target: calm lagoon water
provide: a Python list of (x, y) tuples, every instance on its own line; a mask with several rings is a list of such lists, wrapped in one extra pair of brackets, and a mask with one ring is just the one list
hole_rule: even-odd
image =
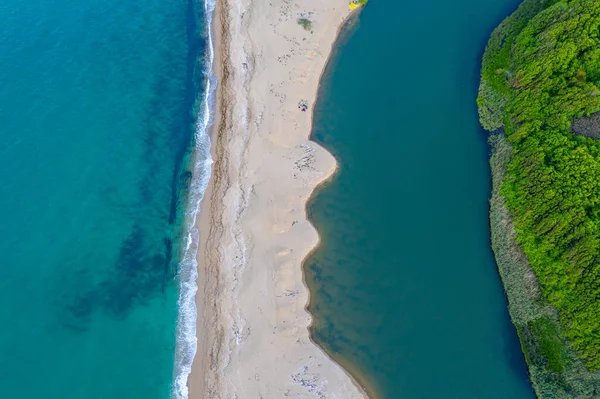
[(198, 98), (203, 83), (201, 58), (206, 52), (206, 41), (203, 37), (203, 4), (181, 0), (90, 0), (86, 1), (60, 0), (39, 1), (5, 0), (0, 5), (0, 24), (2, 28), (0, 78), (0, 335), (0, 397), (8, 399), (59, 398), (120, 398), (136, 399), (169, 398), (173, 378), (175, 358), (179, 262), (187, 235), (182, 225), (190, 185), (191, 151), (195, 145), (195, 115), (201, 107)]
[(355, 22), (348, 27), (325, 74), (315, 112), (313, 139), (326, 146), (338, 159), (341, 168), (335, 178), (316, 195), (309, 206), (310, 216), (323, 238), (322, 245), (305, 263), (312, 294), (310, 309), (316, 319), (312, 337), (380, 397), (387, 399), (534, 399), (516, 334), (508, 318), (507, 305), (491, 250), (488, 217), (490, 182), (486, 136), (479, 126), (475, 102), (481, 56), (490, 33), (501, 20), (515, 9), (519, 0), (499, 0), (484, 2), (476, 0), (399, 2), (388, 0), (371, 0)]

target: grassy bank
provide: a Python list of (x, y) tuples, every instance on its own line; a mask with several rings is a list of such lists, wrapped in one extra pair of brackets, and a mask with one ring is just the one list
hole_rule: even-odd
[(494, 189), (491, 205), (491, 220), (494, 250), (510, 304), (510, 312), (517, 329), (536, 392), (541, 398), (583, 398), (600, 397), (600, 232), (600, 141), (573, 134), (573, 121), (587, 120), (600, 110), (600, 3), (596, 0), (525, 0), (520, 7), (493, 32), (483, 57), (480, 89), (477, 101), (482, 126), (492, 132), (502, 130), (505, 134), (492, 136), (493, 154), (491, 162), (494, 175)]
[(525, 355), (532, 383), (538, 397), (555, 399), (572, 398), (592, 398), (600, 396), (600, 375), (587, 369), (572, 348), (561, 330), (558, 311), (544, 300), (537, 278), (518, 242), (505, 200), (500, 193), (512, 147), (503, 134), (495, 134), (489, 137), (492, 148), (491, 165), (493, 188), (490, 203), (490, 217), (492, 246), (509, 304), (509, 313), (518, 333), (522, 349)]

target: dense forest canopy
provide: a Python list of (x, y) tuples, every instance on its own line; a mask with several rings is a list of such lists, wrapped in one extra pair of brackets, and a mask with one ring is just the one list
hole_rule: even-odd
[(500, 25), (493, 34), (483, 59), (482, 80), (478, 102), (482, 126), (491, 131), (503, 128), (512, 148), (501, 190), (517, 233), (517, 238), (538, 278), (544, 299), (558, 309), (562, 333), (590, 370), (600, 369), (600, 141), (574, 135), (569, 131), (573, 120), (600, 111), (600, 0), (532, 0), (526, 2), (518, 11)]

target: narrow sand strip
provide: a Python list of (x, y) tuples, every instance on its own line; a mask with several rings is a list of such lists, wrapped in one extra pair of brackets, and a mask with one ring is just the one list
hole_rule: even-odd
[[(198, 311), (198, 349), (189, 381), (190, 399), (328, 398), (349, 399), (365, 397), (347, 374), (308, 339), (309, 316), (305, 309), (309, 293), (303, 282), (301, 262), (318, 241), (317, 233), (306, 219), (305, 204), (313, 189), (335, 171), (335, 161), (329, 153), (309, 140), (312, 112), (319, 80), (339, 28), (349, 13), (347, 0), (305, 0), (300, 3), (292, 0), (218, 0), (215, 18), (216, 71), (220, 82), (212, 147), (214, 163), (211, 181), (203, 201), (199, 225), (200, 233)], [(303, 16), (313, 25), (307, 31), (296, 21)], [(299, 100), (306, 100), (309, 107), (305, 113), (298, 108)]]

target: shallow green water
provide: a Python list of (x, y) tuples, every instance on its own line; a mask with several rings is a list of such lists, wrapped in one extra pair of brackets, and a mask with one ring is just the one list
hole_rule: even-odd
[(194, 76), (198, 56), (204, 52), (197, 22), (202, 20), (202, 7), (186, 0), (167, 1), (155, 0), (60, 0), (40, 1), (4, 0), (0, 6), (0, 24), (2, 28), (0, 75), (0, 311), (0, 397), (4, 399), (60, 398), (67, 399), (121, 398), (134, 399), (168, 398), (174, 372), (178, 289), (177, 278), (180, 242), (186, 237), (180, 222), (186, 195), (188, 156), (193, 142), (198, 76)]
[(492, 29), (519, 4), (516, 0), (485, 2), (474, 0), (401, 2), (372, 0), (342, 41), (326, 72), (315, 113), (314, 139), (330, 150), (339, 160), (340, 172), (312, 201), (308, 210), (323, 239), (323, 245), (306, 261), (307, 279), (313, 293), (310, 309), (316, 317), (313, 338), (383, 398), (396, 399), (477, 399), (529, 399), (534, 397), (516, 335), (508, 316), (505, 299), (490, 247), (488, 212), (490, 185), (487, 139), (478, 122), (475, 103), (481, 54)]

